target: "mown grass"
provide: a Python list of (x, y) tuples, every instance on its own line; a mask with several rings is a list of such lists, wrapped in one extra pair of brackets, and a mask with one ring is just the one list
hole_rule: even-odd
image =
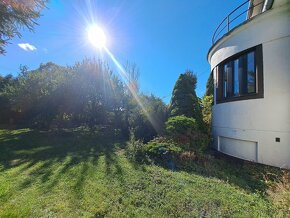
[(271, 179), (263, 180), (263, 176), (271, 173), (280, 174), (277, 169), (225, 158), (215, 158), (211, 156), (193, 163), (187, 167), (174, 172), (154, 165), (140, 165), (129, 162), (124, 153), (124, 141), (110, 136), (81, 130), (43, 131), (44, 132), (27, 129), (11, 130), (1, 129), (0, 134), (0, 217), (272, 217), (276, 215), (282, 216), (286, 214), (278, 209), (267, 194), (267, 184)]

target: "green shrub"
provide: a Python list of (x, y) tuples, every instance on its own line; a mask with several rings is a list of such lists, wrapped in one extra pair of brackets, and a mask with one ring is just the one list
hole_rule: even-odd
[(134, 135), (131, 130), (130, 139), (127, 143), (126, 150), (126, 155), (128, 158), (129, 159), (135, 162), (144, 162), (144, 161), (146, 158), (146, 154), (144, 149), (144, 145), (142, 141), (140, 140), (136, 140), (135, 136)]
[(176, 142), (181, 145), (184, 150), (192, 150), (201, 151), (205, 149), (208, 145), (210, 141), (208, 136), (201, 131), (199, 130), (198, 125), (195, 119), (187, 117), (183, 115), (181, 116), (177, 116), (169, 118), (165, 125), (166, 125), (166, 131), (167, 137), (172, 139)]
[(161, 155), (173, 154), (173, 155), (178, 153), (182, 151), (181, 147), (176, 143), (173, 140), (167, 139), (163, 137), (158, 137), (148, 142), (145, 146), (145, 150), (148, 154), (152, 155), (163, 156)]
[(162, 137), (158, 137), (150, 141), (145, 145), (145, 149), (146, 153), (148, 156), (151, 163), (155, 163), (160, 164), (172, 170), (174, 170), (176, 165), (176, 160), (178, 156), (182, 151), (182, 146), (179, 145), (175, 142), (173, 140)]

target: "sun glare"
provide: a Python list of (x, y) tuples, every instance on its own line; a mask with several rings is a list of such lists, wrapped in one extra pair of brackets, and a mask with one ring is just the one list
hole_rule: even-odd
[(93, 25), (89, 27), (87, 31), (89, 40), (92, 44), (95, 47), (100, 49), (105, 47), (106, 45), (106, 36), (104, 32), (100, 27), (96, 25)]
[[(90, 25), (87, 29), (88, 38), (91, 44), (95, 47), (99, 49), (103, 49), (103, 50), (110, 58), (116, 66), (118, 68), (118, 72), (121, 77), (125, 82), (126, 83), (128, 83), (129, 79), (128, 73), (126, 71), (113, 54), (107, 47), (107, 38), (104, 31), (103, 30), (100, 26), (96, 25)], [(135, 90), (128, 86), (128, 88), (133, 97), (137, 102), (149, 120), (155, 130), (157, 130), (158, 126), (155, 121), (150, 115), (147, 111), (143, 103), (139, 97)]]

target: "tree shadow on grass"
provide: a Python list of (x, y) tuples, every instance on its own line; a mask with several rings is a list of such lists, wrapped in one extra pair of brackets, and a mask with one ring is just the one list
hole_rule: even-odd
[(45, 184), (46, 190), (49, 191), (53, 186), (57, 185), (62, 176), (72, 168), (76, 166), (81, 168), (75, 176), (75, 191), (80, 194), (83, 184), (88, 172), (88, 164), (96, 165), (100, 156), (105, 155), (106, 170), (108, 175), (112, 174), (111, 169), (116, 168), (115, 172), (122, 181), (123, 179), (122, 174), (123, 172), (121, 166), (116, 159), (115, 152), (115, 142), (123, 142), (123, 139), (114, 138), (96, 133), (80, 131), (65, 130), (51, 131), (24, 130), (9, 131), (1, 132), (0, 139), (0, 167), (0, 172), (20, 165), (19, 174), (24, 172), (30, 174), (21, 183), (19, 187), (21, 189), (31, 186), (35, 181), (39, 181)]

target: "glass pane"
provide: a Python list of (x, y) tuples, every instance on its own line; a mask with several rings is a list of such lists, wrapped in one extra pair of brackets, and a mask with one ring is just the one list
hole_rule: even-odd
[(227, 95), (227, 64), (224, 65), (223, 74), (223, 97), (226, 97)]
[(239, 59), (239, 73), (240, 85), (239, 83), (240, 87), (240, 95), (244, 95), (247, 94), (247, 70), (245, 66), (246, 66), (247, 60), (247, 55), (242, 55)]
[(247, 56), (247, 85), (248, 93), (255, 93), (256, 91), (256, 78), (255, 61), (255, 53), (253, 52), (249, 52)]
[(234, 92), (234, 96), (239, 96), (239, 61), (238, 59), (234, 61), (234, 71), (233, 76), (234, 74), (234, 80), (233, 78), (234, 82), (233, 86)]

